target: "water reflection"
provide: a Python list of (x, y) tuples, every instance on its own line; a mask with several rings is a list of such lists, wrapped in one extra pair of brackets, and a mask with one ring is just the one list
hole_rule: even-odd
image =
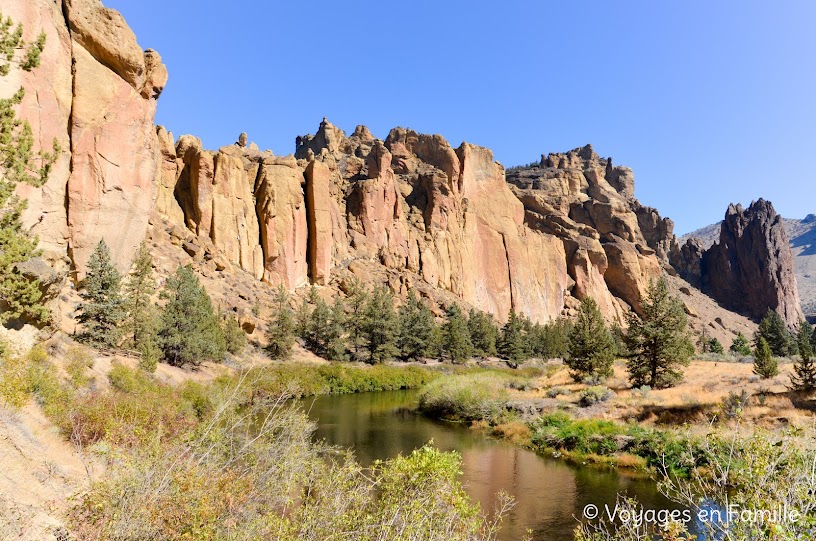
[(506, 491), (515, 497), (517, 504), (504, 522), (501, 539), (507, 541), (521, 539), (530, 528), (534, 540), (551, 541), (569, 541), (584, 506), (590, 502), (601, 507), (605, 504), (614, 505), (618, 491), (626, 491), (640, 500), (647, 508), (675, 508), (659, 494), (651, 481), (618, 473), (571, 466), (563, 462), (544, 458), (528, 450), (488, 438), (467, 428), (447, 423), (434, 422), (410, 411), (416, 396), (414, 391), (386, 392), (328, 396), (303, 400), (304, 407), (318, 424), (316, 437), (334, 445), (353, 449), (359, 461), (366, 465), (377, 459), (386, 459), (401, 453), (406, 454), (432, 440), (435, 446), (443, 450), (456, 450), (461, 453), (463, 461), (463, 479), (468, 493), (482, 504), (483, 509), (493, 509), (498, 491)]

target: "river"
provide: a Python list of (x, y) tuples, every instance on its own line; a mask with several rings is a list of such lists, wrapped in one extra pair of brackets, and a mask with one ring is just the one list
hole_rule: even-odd
[(652, 481), (625, 473), (571, 465), (486, 436), (476, 431), (451, 423), (436, 422), (411, 411), (416, 399), (417, 391), (392, 391), (346, 395), (328, 395), (303, 400), (303, 406), (318, 426), (315, 437), (337, 446), (353, 449), (358, 460), (366, 466), (375, 460), (406, 454), (432, 440), (436, 447), (446, 451), (455, 450), (461, 454), (463, 462), (463, 480), (467, 492), (487, 510), (492, 509), (499, 491), (506, 491), (516, 499), (517, 504), (503, 522), (500, 540), (515, 541), (522, 538), (530, 529), (532, 539), (538, 541), (569, 541), (585, 506), (592, 503), (602, 509), (605, 504), (613, 506), (618, 492), (624, 492), (637, 498), (647, 509), (676, 509), (659, 493)]

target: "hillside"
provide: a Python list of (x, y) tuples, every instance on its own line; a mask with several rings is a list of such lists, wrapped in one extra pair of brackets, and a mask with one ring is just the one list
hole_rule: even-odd
[[(793, 219), (785, 218), (783, 222), (789, 239), (794, 260), (794, 268), (803, 310), (806, 316), (811, 320), (816, 319), (816, 215), (810, 214), (802, 219)], [(691, 232), (679, 238), (679, 242), (684, 244), (687, 239), (695, 237), (700, 239), (704, 248), (709, 248), (719, 237), (721, 221)]]

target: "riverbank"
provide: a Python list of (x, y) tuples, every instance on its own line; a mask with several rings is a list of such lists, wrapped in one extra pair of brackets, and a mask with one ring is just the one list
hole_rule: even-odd
[(499, 374), (471, 374), (432, 382), (419, 392), (419, 410), (433, 419), (460, 422), (544, 454), (579, 464), (591, 464), (665, 474), (689, 475), (692, 470), (707, 466), (703, 456), (704, 438), (715, 432), (729, 432), (738, 424), (746, 436), (755, 430), (766, 430), (775, 433), (800, 429), (805, 434), (812, 434), (814, 418), (811, 398), (788, 391), (784, 384), (786, 366), (782, 366), (783, 374), (772, 380), (761, 380), (753, 374), (750, 365), (722, 359), (694, 360), (686, 371), (686, 380), (674, 388), (662, 390), (628, 388), (622, 363), (616, 363), (613, 377), (603, 385), (576, 384), (569, 376), (567, 369), (561, 363), (549, 363), (538, 377), (517, 377)]
[[(63, 540), (69, 531), (76, 538), (185, 538), (194, 539), (270, 537), (282, 539), (322, 539), (337, 528), (350, 527), (396, 539), (387, 529), (405, 527), (410, 534), (415, 524), (432, 523), (454, 529), (439, 534), (452, 539), (494, 539), (496, 527), (460, 488), (457, 455), (428, 448), (363, 470), (356, 460), (312, 440), (314, 424), (286, 400), (292, 397), (418, 388), (447, 372), (479, 370), (441, 365), (431, 367), (311, 363), (233, 362), (190, 370), (161, 365), (154, 375), (136, 369), (137, 360), (123, 355), (101, 355), (63, 338), (37, 347), (27, 354), (5, 361), (1, 377), (0, 444), (6, 474), (0, 485), (0, 538)], [(330, 487), (313, 506), (295, 505), (290, 497), (306, 486)], [(373, 498), (374, 488), (389, 487), (390, 499)], [(391, 513), (398, 509), (411, 511), (393, 525)], [(413, 501), (435, 502), (421, 508)]]

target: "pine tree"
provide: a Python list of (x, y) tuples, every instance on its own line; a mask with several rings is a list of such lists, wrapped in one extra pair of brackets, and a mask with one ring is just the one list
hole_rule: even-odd
[(219, 319), (214, 310), (210, 299), (190, 266), (181, 267), (168, 280), (162, 295), (167, 301), (161, 315), (161, 327), (159, 333), (159, 342), (166, 360), (172, 365), (181, 366), (189, 364), (196, 367), (205, 361), (222, 361), (226, 352), (226, 345)]
[(288, 359), (291, 355), (292, 348), (295, 341), (295, 326), (294, 315), (289, 304), (289, 295), (283, 285), (279, 285), (274, 295), (272, 315), (266, 335), (267, 341), (266, 351), (272, 359)]
[(526, 338), (523, 331), (524, 320), (518, 316), (512, 307), (508, 316), (508, 320), (502, 328), (498, 351), (500, 356), (510, 361), (511, 364), (517, 365), (527, 360), (530, 355), (526, 342)]
[(317, 355), (330, 360), (342, 360), (345, 356), (345, 341), (343, 340), (345, 312), (344, 304), (337, 298), (331, 309), (321, 297), (314, 296), (314, 307), (311, 311), (307, 326), (307, 347)]
[(688, 365), (694, 352), (694, 347), (687, 333), (687, 321), (682, 302), (670, 294), (664, 277), (649, 284), (645, 297), (642, 301), (642, 317), (633, 312), (627, 315), (628, 329), (626, 336), (626, 344), (630, 354), (627, 365), (632, 385), (636, 387), (648, 385), (654, 388), (670, 387), (682, 379), (682, 372), (679, 367)]
[(715, 354), (724, 354), (724, 349), (722, 345), (716, 337), (710, 339), (708, 347), (708, 351)]
[(469, 313), (468, 322), (468, 330), (470, 335), (470, 339), (474, 349), (474, 355), (483, 358), (494, 356), (497, 354), (497, 349), (498, 329), (492, 315), (472, 308)]
[(571, 376), (576, 381), (581, 381), (586, 378), (600, 381), (609, 378), (612, 374), (612, 365), (614, 361), (614, 342), (595, 301), (591, 297), (587, 297), (582, 300), (576, 320), (569, 334), (569, 354), (565, 364), (572, 370)]
[(729, 349), (731, 353), (744, 356), (748, 356), (752, 354), (751, 348), (747, 338), (740, 332), (739, 332), (733, 340), (731, 345)]
[(531, 346), (532, 354), (543, 359), (562, 358), (566, 358), (569, 352), (569, 336), (572, 325), (570, 321), (564, 317), (560, 317), (543, 325), (539, 324), (534, 325), (529, 339)]
[(765, 379), (769, 379), (778, 375), (778, 365), (776, 360), (772, 355), (772, 351), (770, 345), (763, 336), (759, 336), (757, 345), (754, 354), (754, 373)]
[(813, 358), (814, 353), (811, 343), (813, 339), (814, 332), (810, 325), (805, 321), (800, 321), (798, 326), (796, 335), (800, 359), (794, 365), (794, 369), (795, 375), (791, 375), (791, 383), (794, 390), (805, 392), (811, 392), (816, 390), (816, 365)]
[(294, 315), (295, 335), (304, 341), (306, 347), (311, 349), (313, 343), (312, 328), (310, 324), (311, 320), (312, 307), (309, 302), (308, 298), (304, 298), (295, 310)]
[(103, 238), (97, 245), (88, 262), (87, 274), (84, 283), (83, 291), (79, 295), (84, 301), (80, 308), (78, 319), (85, 329), (78, 337), (81, 341), (97, 347), (115, 347), (119, 344), (122, 334), (121, 327), (126, 315), (124, 298), (121, 293), (121, 276), (111, 262), (108, 248)]
[(774, 310), (769, 310), (761, 321), (754, 337), (755, 346), (758, 346), (758, 338), (761, 337), (765, 339), (770, 347), (772, 354), (779, 357), (783, 357), (791, 353), (792, 339), (787, 326), (779, 313)]
[(458, 305), (454, 304), (447, 309), (446, 316), (446, 320), (442, 327), (442, 331), (444, 350), (453, 363), (462, 363), (471, 357), (473, 350), (473, 346), (471, 342), (467, 321)]
[(345, 336), (345, 306), (341, 298), (337, 297), (331, 308), (330, 319), (325, 334), (325, 355), (328, 360), (335, 361), (342, 361), (347, 359), (347, 346)]
[[(21, 87), (11, 98), (0, 99), (0, 300), (4, 311), (0, 315), (0, 323), (23, 317), (38, 323), (46, 323), (50, 318), (50, 313), (42, 300), (42, 292), (39, 281), (27, 278), (18, 270), (17, 265), (39, 255), (36, 238), (32, 238), (22, 229), (21, 216), (27, 202), (14, 195), (15, 186), (21, 182), (40, 187), (46, 182), (52, 166), (61, 150), (55, 138), (53, 146), (53, 153), (35, 152), (33, 135), (30, 124), (17, 118), (15, 107), (22, 102), (25, 92)], [(8, 76), (13, 65), (29, 72), (39, 65), (41, 53), (45, 45), (46, 36), (42, 32), (34, 43), (27, 43), (22, 39), (23, 27), (0, 15), (0, 77)]]
[(346, 330), (348, 334), (348, 338), (349, 346), (353, 352), (356, 360), (359, 360), (360, 354), (360, 347), (364, 342), (363, 329), (365, 321), (365, 308), (368, 301), (368, 294), (359, 280), (355, 277), (349, 285), (347, 300), (348, 312), (346, 319)]
[(245, 350), (247, 343), (246, 333), (243, 330), (239, 322), (234, 316), (223, 313), (220, 320), (221, 331), (224, 337), (226, 351), (234, 355), (238, 355)]
[(123, 292), (126, 315), (124, 326), (129, 345), (140, 351), (148, 340), (155, 342), (157, 330), (157, 315), (154, 304), (150, 299), (156, 288), (156, 282), (154, 276), (152, 258), (146, 245), (143, 241), (139, 249), (131, 271), (123, 285)]
[(429, 354), (429, 345), (432, 341), (435, 324), (434, 316), (430, 309), (411, 290), (406, 301), (398, 310), (399, 328), (399, 336), (397, 344), (401, 356), (404, 360), (419, 359)]
[(368, 349), (370, 363), (381, 363), (389, 360), (399, 353), (396, 345), (398, 330), (398, 319), (393, 307), (393, 301), (390, 293), (384, 288), (376, 288), (366, 302), (363, 313), (362, 337)]

